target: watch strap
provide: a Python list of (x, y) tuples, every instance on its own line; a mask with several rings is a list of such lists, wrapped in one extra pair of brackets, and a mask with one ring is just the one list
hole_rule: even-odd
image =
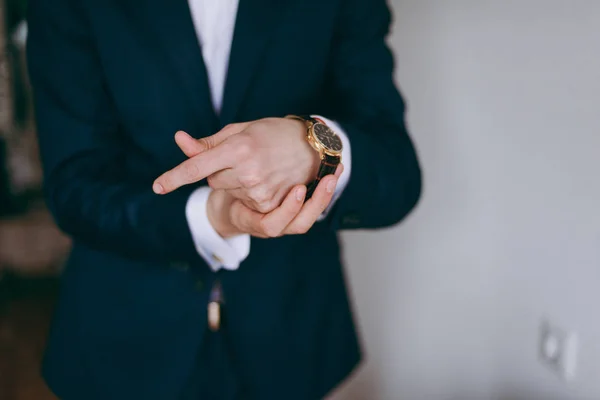
[[(341, 160), (341, 156), (335, 156), (324, 153), (322, 157), (320, 165), (315, 180), (307, 185), (307, 192), (305, 197), (305, 201), (311, 198), (318, 185), (323, 177), (334, 174)], [(325, 122), (313, 117), (309, 115), (289, 115), (285, 118), (289, 118), (299, 120), (307, 124), (309, 131), (312, 127), (312, 125), (319, 123), (325, 125)]]
[(322, 178), (326, 177), (324, 176), (335, 174), (335, 173), (340, 162), (340, 157), (336, 156), (332, 156), (325, 154), (323, 159), (322, 159), (318, 170), (316, 179), (310, 183), (307, 187), (307, 193), (305, 199), (306, 200), (310, 199), (316, 189)]
[(306, 123), (307, 122), (313, 124), (313, 125), (319, 123), (326, 125), (325, 122), (317, 118), (315, 118), (310, 115), (289, 115), (285, 117), (287, 118), (299, 120)]

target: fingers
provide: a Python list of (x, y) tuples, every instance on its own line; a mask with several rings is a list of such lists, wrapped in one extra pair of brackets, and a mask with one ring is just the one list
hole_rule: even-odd
[(279, 237), (292, 220), (297, 216), (303, 205), (304, 198), (306, 194), (306, 187), (303, 185), (298, 185), (291, 190), (284, 200), (281, 206), (270, 213), (265, 215), (255, 211), (245, 206), (238, 200), (231, 209), (231, 219), (239, 229), (252, 235), (263, 238)]
[(195, 139), (183, 131), (178, 131), (175, 136), (175, 140), (178, 146), (190, 159), (171, 170), (165, 173), (155, 180), (153, 187), (153, 191), (158, 194), (165, 194), (171, 192), (184, 185), (197, 182), (216, 172), (228, 167), (233, 154), (230, 154), (228, 158), (223, 150), (216, 147), (221, 144), (228, 138), (243, 131), (251, 122), (244, 123), (230, 124), (215, 134), (201, 139)]
[(262, 219), (261, 227), (264, 233), (269, 237), (277, 237), (282, 235), (285, 229), (299, 213), (303, 206), (303, 202), (306, 194), (306, 186), (302, 185), (298, 185), (292, 189), (282, 204), (282, 206), (265, 215)]
[(175, 135), (175, 141), (178, 146), (183, 152), (187, 157), (193, 157), (197, 155), (206, 150), (205, 146), (198, 140), (192, 137), (184, 131), (178, 131)]
[(242, 187), (237, 175), (233, 169), (228, 169), (217, 172), (208, 177), (208, 182), (211, 188), (218, 190), (230, 190), (237, 189)]
[[(312, 227), (319, 217), (325, 210), (331, 201), (337, 184), (338, 177), (333, 175), (328, 175), (320, 181), (312, 197), (306, 202), (301, 210), (289, 225), (284, 229), (284, 234), (304, 234)], [(336, 171), (337, 176), (338, 171)]]
[(235, 154), (227, 147), (223, 145), (213, 149), (205, 151), (187, 160), (158, 177), (153, 184), (153, 191), (158, 194), (165, 194), (173, 191), (182, 186), (200, 181), (218, 171), (231, 167), (231, 164), (234, 160)]
[(304, 199), (306, 195), (306, 185), (297, 185), (291, 190), (279, 207), (267, 214), (260, 213), (248, 207), (238, 200), (231, 206), (230, 213), (231, 222), (241, 231), (262, 238), (273, 238), (288, 234), (304, 234), (311, 228), (330, 203), (334, 194), (339, 175), (344, 167), (339, 167), (335, 175), (328, 175), (321, 180), (314, 193), (312, 198), (304, 203)]
[[(231, 136), (239, 133), (246, 129), (252, 122), (245, 122), (241, 123), (230, 124), (226, 126), (218, 132), (213, 135), (198, 139), (197, 138), (197, 142), (203, 147), (203, 151), (212, 149), (216, 147), (222, 143)], [(182, 147), (182, 149), (185, 154), (185, 151)]]
[(214, 145), (218, 145), (229, 137), (233, 135), (241, 132), (245, 130), (252, 122), (243, 122), (241, 123), (234, 123), (226, 125), (223, 129), (211, 136), (214, 141)]
[(220, 131), (213, 135), (198, 139), (194, 138), (184, 131), (176, 131), (175, 138), (176, 143), (186, 156), (191, 157), (195, 156), (202, 152), (213, 148), (220, 144), (232, 135), (239, 133), (245, 129), (251, 123), (249, 122), (242, 123), (230, 124), (226, 126)]

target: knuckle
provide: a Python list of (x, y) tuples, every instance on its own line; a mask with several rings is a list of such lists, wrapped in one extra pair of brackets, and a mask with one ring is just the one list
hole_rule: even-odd
[(261, 183), (262, 179), (261, 178), (258, 174), (254, 173), (250, 173), (242, 176), (238, 179), (242, 187), (246, 188), (250, 188), (255, 186)]
[(260, 224), (259, 228), (262, 233), (266, 236), (269, 237), (274, 238), (279, 236), (281, 232), (278, 228), (271, 223), (265, 221), (261, 221)]
[(250, 157), (254, 151), (254, 141), (247, 135), (242, 135), (240, 134), (236, 144), (236, 156), (241, 159), (246, 159)]
[(246, 142), (242, 142), (238, 144), (236, 151), (236, 156), (240, 159), (246, 159), (251, 156), (252, 150), (251, 145)]
[(257, 211), (261, 212), (262, 213), (267, 213), (273, 210), (272, 201), (265, 201), (257, 204)]
[(249, 174), (251, 175), (255, 175), (261, 177), (264, 175), (265, 168), (266, 167), (262, 165), (261, 160), (261, 159), (255, 159), (251, 160), (246, 161), (246, 168)]
[(214, 146), (214, 139), (211, 137), (213, 136), (210, 136), (206, 137), (198, 139), (198, 142), (207, 150), (212, 149)]
[(257, 206), (266, 203), (270, 200), (270, 197), (266, 188), (262, 187), (255, 187), (249, 194), (249, 196), (254, 202)]

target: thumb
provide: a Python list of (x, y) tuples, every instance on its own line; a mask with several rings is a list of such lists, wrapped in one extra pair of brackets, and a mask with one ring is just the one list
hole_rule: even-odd
[(175, 141), (180, 148), (188, 157), (192, 157), (200, 153), (213, 148), (217, 146), (231, 136), (239, 133), (246, 129), (250, 124), (250, 122), (240, 123), (230, 124), (226, 126), (218, 132), (210, 136), (199, 139), (195, 139), (185, 132), (181, 131), (178, 131), (175, 136)]
[(183, 131), (178, 131), (175, 135), (175, 139), (176, 143), (186, 156), (191, 158), (199, 154), (205, 150), (205, 146), (199, 141), (195, 139), (185, 132)]

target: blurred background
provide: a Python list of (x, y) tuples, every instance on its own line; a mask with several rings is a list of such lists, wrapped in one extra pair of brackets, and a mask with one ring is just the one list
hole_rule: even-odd
[(25, 65), (24, 48), (27, 28), (23, 21), (26, 7), (26, 0), (0, 0), (0, 400), (39, 400), (52, 399), (39, 377), (39, 365), (44, 346), (45, 337), (57, 291), (56, 277), (70, 247), (70, 241), (58, 231), (44, 205), (41, 192), (42, 179), (35, 132), (35, 122), (32, 116), (31, 98)]
[[(331, 397), (335, 400), (600, 400), (600, 258), (600, 2), (596, 0), (392, 0), (395, 22), (390, 42), (397, 58), (397, 81), (407, 99), (409, 125), (421, 157), (425, 178), (425, 193), (417, 210), (401, 225), (385, 231), (344, 233), (346, 264), (367, 358), (353, 378)], [(0, 277), (0, 400), (52, 400), (38, 377), (38, 366), (56, 291), (56, 277), (69, 247), (69, 241), (56, 230), (41, 201), (41, 179), (23, 53), (26, 26), (21, 23), (25, 1), (0, 0)]]

